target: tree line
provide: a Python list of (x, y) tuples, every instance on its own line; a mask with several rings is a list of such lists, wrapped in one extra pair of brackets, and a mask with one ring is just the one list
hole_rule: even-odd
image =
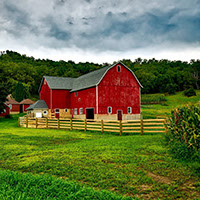
[[(110, 63), (97, 64), (88, 62), (82, 63), (83, 62), (76, 63), (70, 60), (66, 62), (62, 60), (58, 61), (54, 61), (47, 59), (36, 59), (33, 57), (29, 57), (25, 55), (22, 55), (16, 52), (7, 50), (4, 54), (0, 54), (0, 74), (1, 84), (0, 88), (2, 93), (4, 89), (6, 94), (12, 93), (16, 97), (16, 89), (22, 84), (25, 96), (34, 96), (38, 95), (38, 90), (41, 80), (44, 75), (54, 76), (71, 77), (78, 77), (89, 72), (102, 68), (102, 67), (110, 65)], [(128, 59), (120, 60), (134, 72), (143, 86), (142, 93), (167, 93), (172, 94), (178, 91), (182, 91), (190, 88), (199, 89), (200, 85), (199, 75), (200, 71), (200, 60), (192, 60), (189, 62), (164, 60), (148, 59), (150, 60), (138, 58), (133, 61)]]

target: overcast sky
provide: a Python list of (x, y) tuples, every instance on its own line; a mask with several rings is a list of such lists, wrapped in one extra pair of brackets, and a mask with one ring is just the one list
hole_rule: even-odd
[(168, 59), (173, 60), (181, 60), (200, 59), (200, 0), (102, 0), (0, 0), (0, 51), (7, 50), (12, 50), (17, 52), (38, 58), (48, 58), (54, 60), (72, 60), (76, 62), (84, 61), (96, 62), (100, 63), (117, 61), (124, 58), (133, 60), (139, 57), (144, 58)]

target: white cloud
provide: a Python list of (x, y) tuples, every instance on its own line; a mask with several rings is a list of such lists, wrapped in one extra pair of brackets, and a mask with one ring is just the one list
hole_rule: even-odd
[(144, 57), (149, 58), (149, 56), (176, 59), (184, 59), (198, 58), (199, 45), (200, 39), (199, 35), (200, 29), (200, 0), (191, 1), (165, 0), (161, 1), (157, 0), (150, 1), (146, 0), (126, 0), (122, 1), (118, 0), (101, 0), (97, 1), (91, 0), (42, 0), (21, 0), (19, 3), (14, 0), (1, 0), (0, 5), (0, 50), (14, 50), (38, 57), (48, 57), (49, 59), (66, 60), (104, 62), (110, 62), (124, 58), (131, 58)]

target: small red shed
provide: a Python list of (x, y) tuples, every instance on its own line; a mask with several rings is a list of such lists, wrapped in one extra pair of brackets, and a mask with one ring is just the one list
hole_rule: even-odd
[(4, 104), (4, 112), (2, 113), (0, 113), (0, 117), (5, 117), (5, 116), (10, 114), (10, 108), (5, 102)]
[(13, 98), (12, 98), (11, 94), (7, 96), (7, 101), (5, 102), (10, 108), (10, 113), (20, 113), (20, 103), (18, 102)]
[(31, 105), (35, 103), (35, 102), (29, 99), (25, 99), (21, 101), (20, 104), (20, 113), (26, 112), (26, 109)]

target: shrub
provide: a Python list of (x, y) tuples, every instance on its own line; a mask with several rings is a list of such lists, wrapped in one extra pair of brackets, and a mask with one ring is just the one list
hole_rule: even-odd
[(195, 96), (196, 96), (196, 92), (195, 92), (194, 88), (190, 88), (186, 90), (185, 90), (183, 94), (188, 97)]
[(171, 151), (176, 155), (174, 156), (181, 158), (185, 160), (195, 159), (200, 159), (200, 105), (187, 105), (173, 110), (172, 109), (171, 116), (169, 119), (169, 123), (167, 125), (168, 129), (168, 133), (166, 136), (167, 141), (169, 142)]
[(165, 93), (166, 92), (169, 94), (175, 94), (177, 90), (177, 85), (175, 84), (169, 83), (171, 84), (167, 84), (165, 89)]
[(9, 114), (5, 115), (5, 118), (11, 118), (13, 117)]
[(152, 96), (150, 95), (142, 95), (142, 99), (141, 100), (142, 104), (159, 104), (167, 101), (166, 97), (163, 95), (155, 95), (157, 96), (153, 95)]

